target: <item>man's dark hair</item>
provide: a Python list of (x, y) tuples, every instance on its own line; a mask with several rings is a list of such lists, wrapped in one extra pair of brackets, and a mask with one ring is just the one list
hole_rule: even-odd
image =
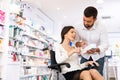
[(97, 16), (98, 12), (96, 8), (91, 6), (87, 7), (84, 11), (84, 15), (85, 17), (89, 17), (93, 16), (94, 20)]

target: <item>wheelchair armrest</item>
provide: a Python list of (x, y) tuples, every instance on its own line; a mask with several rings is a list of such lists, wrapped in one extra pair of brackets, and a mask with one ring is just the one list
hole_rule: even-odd
[(70, 68), (70, 64), (68, 63), (61, 63), (57, 64), (53, 64), (49, 66), (48, 67), (48, 68), (55, 69), (56, 67), (60, 67), (60, 66), (64, 65), (69, 68)]

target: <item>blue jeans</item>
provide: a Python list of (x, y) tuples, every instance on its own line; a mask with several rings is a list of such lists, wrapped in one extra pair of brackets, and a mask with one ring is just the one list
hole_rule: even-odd
[[(103, 71), (104, 65), (105, 57), (103, 57), (99, 59), (95, 62), (98, 62), (99, 66), (99, 68), (97, 69), (99, 73), (103, 76)], [(81, 60), (80, 63), (85, 63), (83, 62), (90, 61), (81, 56)]]

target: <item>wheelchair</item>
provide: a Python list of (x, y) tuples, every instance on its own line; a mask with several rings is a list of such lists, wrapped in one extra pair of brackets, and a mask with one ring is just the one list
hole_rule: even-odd
[[(63, 65), (64, 65), (69, 68), (70, 68), (70, 64), (68, 63), (59, 63), (59, 65), (56, 61), (55, 55), (55, 51), (51, 50), (50, 49), (50, 54), (51, 64), (47, 67), (51, 69), (51, 73), (50, 78), (49, 80), (67, 80), (65, 78), (61, 72), (61, 68), (59, 68)], [(87, 69), (86, 67), (85, 70), (87, 70), (96, 68), (100, 68), (93, 63), (94, 66), (88, 65)], [(93, 61), (91, 59), (88, 61)], [(82, 78), (81, 80), (83, 80)]]
[(47, 67), (50, 69), (51, 69), (50, 79), (48, 80), (66, 80), (64, 76), (63, 76), (61, 72), (61, 68), (59, 68), (63, 65), (64, 65), (69, 68), (70, 68), (70, 64), (68, 63), (59, 63), (59, 65), (56, 61), (55, 56), (55, 51), (51, 50), (50, 49), (50, 54), (51, 64)]

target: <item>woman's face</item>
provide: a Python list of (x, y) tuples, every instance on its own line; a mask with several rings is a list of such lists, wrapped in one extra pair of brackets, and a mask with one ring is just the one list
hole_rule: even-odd
[(75, 40), (76, 34), (75, 28), (74, 30), (72, 27), (72, 30), (71, 28), (65, 36), (65, 38), (69, 39), (71, 41)]

